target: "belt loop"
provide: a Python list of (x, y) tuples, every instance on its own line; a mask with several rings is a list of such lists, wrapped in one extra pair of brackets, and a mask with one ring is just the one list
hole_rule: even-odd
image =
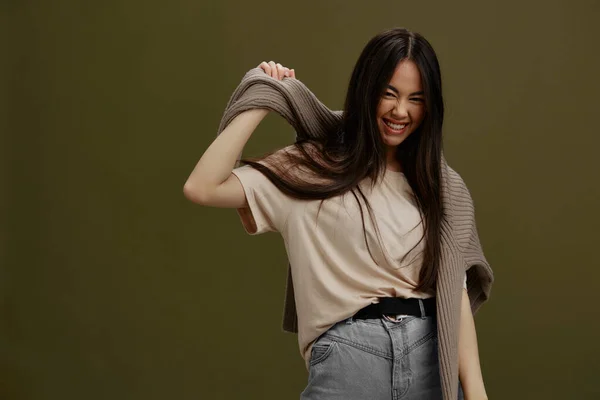
[(423, 300), (420, 298), (418, 298), (419, 305), (421, 314), (421, 319), (425, 319), (426, 318), (424, 306)]
[(346, 319), (345, 323), (348, 325), (351, 325), (353, 322), (353, 316), (350, 316), (350, 317)]

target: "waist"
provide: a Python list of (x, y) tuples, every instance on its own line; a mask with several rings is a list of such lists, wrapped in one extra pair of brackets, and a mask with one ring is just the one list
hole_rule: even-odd
[(426, 298), (428, 299), (412, 298), (388, 297), (380, 298), (379, 303), (371, 304), (363, 308), (354, 314), (353, 318), (358, 319), (362, 319), (379, 318), (384, 315), (408, 315), (424, 317), (436, 315), (436, 297)]

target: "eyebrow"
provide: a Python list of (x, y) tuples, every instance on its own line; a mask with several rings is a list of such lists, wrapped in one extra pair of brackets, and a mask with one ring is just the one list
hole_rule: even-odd
[[(388, 88), (397, 94), (399, 94), (399, 91), (393, 86), (388, 84)], [(425, 93), (422, 91), (417, 91), (419, 92), (414, 92), (409, 95), (409, 96), (422, 95)]]

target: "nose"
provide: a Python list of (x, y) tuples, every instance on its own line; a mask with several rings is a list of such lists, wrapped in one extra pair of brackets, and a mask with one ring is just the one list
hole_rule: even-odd
[(407, 107), (405, 103), (402, 99), (399, 99), (395, 104), (394, 108), (392, 109), (394, 118), (400, 119), (404, 118), (408, 116), (408, 111)]

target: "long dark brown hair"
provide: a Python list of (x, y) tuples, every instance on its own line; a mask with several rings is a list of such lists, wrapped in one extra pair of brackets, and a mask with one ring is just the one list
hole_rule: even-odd
[(285, 194), (301, 200), (321, 200), (320, 207), (325, 199), (351, 192), (359, 205), (367, 247), (373, 258), (366, 236), (364, 215), (359, 197), (363, 200), (373, 220), (373, 213), (370, 205), (358, 184), (365, 178), (371, 178), (373, 184), (379, 182), (386, 170), (386, 152), (377, 121), (376, 110), (383, 94), (399, 62), (409, 59), (416, 64), (420, 72), (425, 101), (425, 116), (422, 122), (396, 149), (396, 157), (413, 192), (414, 200), (420, 212), (424, 230), (422, 239), (403, 257), (402, 261), (422, 240), (426, 241), (423, 251), (423, 262), (416, 290), (427, 292), (435, 288), (440, 257), (440, 230), (444, 211), (441, 199), (441, 181), (442, 128), (444, 112), (440, 67), (435, 53), (429, 42), (421, 35), (403, 28), (396, 28), (382, 32), (370, 40), (361, 53), (351, 76), (346, 96), (341, 124), (338, 130), (330, 132), (322, 139), (310, 138), (298, 139), (280, 161), (266, 166), (259, 162), (275, 152), (259, 158), (242, 159), (242, 163), (250, 165), (262, 173)]

